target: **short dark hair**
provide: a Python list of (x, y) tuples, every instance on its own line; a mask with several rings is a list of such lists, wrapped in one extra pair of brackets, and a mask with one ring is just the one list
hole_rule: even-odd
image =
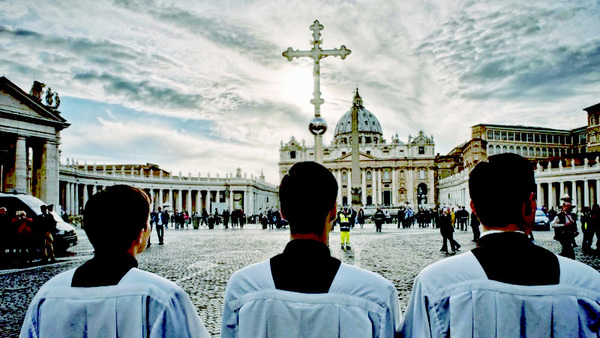
[(470, 197), (473, 202), (477, 216), (483, 225), (490, 227), (503, 227), (509, 224), (521, 225), (524, 221), (522, 213), (523, 203), (527, 201), (531, 193), (536, 191), (533, 166), (529, 161), (517, 154), (507, 153), (490, 156), (487, 162), (479, 162), (470, 173), (469, 182)]
[(86, 233), (96, 252), (125, 252), (131, 247), (132, 243), (146, 227), (150, 211), (150, 198), (143, 190), (126, 185), (114, 185), (100, 191), (91, 197), (85, 206), (83, 222)]
[(298, 233), (303, 234), (313, 233), (318, 235), (322, 234), (325, 222), (329, 212), (335, 205), (338, 191), (338, 187), (336, 179), (330, 171), (322, 165), (315, 162), (306, 161), (294, 164), (283, 178), (279, 188), (279, 194), (281, 210), (283, 215), (290, 225), (290, 230), (292, 234)]

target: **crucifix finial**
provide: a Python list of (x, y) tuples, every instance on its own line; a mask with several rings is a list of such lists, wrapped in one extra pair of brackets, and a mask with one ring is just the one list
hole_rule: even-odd
[(322, 149), (321, 138), (327, 127), (325, 120), (320, 115), (320, 106), (325, 102), (320, 96), (320, 60), (328, 56), (339, 56), (343, 59), (352, 52), (343, 45), (339, 49), (323, 50), (320, 46), (322, 42), (320, 31), (325, 28), (316, 19), (310, 28), (313, 32), (313, 48), (309, 51), (293, 50), (291, 46), (281, 54), (289, 61), (292, 61), (294, 57), (309, 57), (313, 59), (314, 63), (313, 71), (314, 85), (313, 97), (309, 102), (314, 105), (315, 112), (315, 116), (309, 125), (309, 129), (315, 136), (315, 161), (322, 164)]
[(313, 39), (312, 43), (315, 45), (319, 45), (321, 42), (322, 44), (320, 31), (324, 29), (324, 26), (320, 24), (318, 20), (315, 20), (313, 24), (313, 25), (310, 26), (310, 28), (313, 32)]

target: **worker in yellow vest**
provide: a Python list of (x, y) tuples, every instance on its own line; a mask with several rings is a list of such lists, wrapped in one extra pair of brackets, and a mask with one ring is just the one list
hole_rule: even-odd
[(350, 222), (350, 214), (349, 209), (345, 208), (343, 213), (339, 213), (340, 220), (341, 244), (341, 248), (344, 250), (350, 250), (351, 248), (349, 244), (350, 244), (350, 227), (351, 229)]

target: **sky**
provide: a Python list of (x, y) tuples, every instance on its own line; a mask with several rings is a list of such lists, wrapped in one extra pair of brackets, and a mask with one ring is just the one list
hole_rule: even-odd
[(386, 141), (396, 134), (405, 142), (421, 130), (434, 137), (437, 153), (445, 154), (470, 137), (470, 127), (480, 123), (511, 124), (570, 129), (586, 125), (585, 107), (600, 103), (600, 1), (424, 0), (387, 1), (379, 0), (330, 1), (302, 0), (241, 0), (201, 1), (173, 0), (57, 1), (0, 0), (0, 73), (28, 92), (34, 79), (44, 83), (61, 96), (60, 114), (72, 125), (61, 132), (61, 161), (71, 158), (88, 163), (153, 163), (176, 174), (226, 175), (241, 167), (246, 174), (257, 176), (263, 172), (269, 183), (278, 184), (279, 145), (293, 137), (312, 146), (314, 141), (306, 126), (315, 113), (310, 101), (313, 92), (312, 59), (298, 58), (290, 62), (280, 54), (289, 47), (305, 51), (312, 47), (310, 25), (317, 19), (324, 27), (322, 33), (323, 49), (346, 47), (353, 52), (345, 59), (330, 57), (321, 60), (321, 112), (329, 127), (324, 137), (325, 147), (331, 142), (337, 121), (351, 106), (355, 88), (359, 89), (365, 108), (378, 116)]

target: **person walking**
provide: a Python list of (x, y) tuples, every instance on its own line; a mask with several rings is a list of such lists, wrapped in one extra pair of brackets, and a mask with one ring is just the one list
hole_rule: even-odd
[(376, 232), (381, 232), (382, 230), (382, 226), (385, 220), (385, 215), (379, 206), (373, 216), (376, 228)]
[(571, 197), (567, 195), (562, 197), (563, 203), (562, 210), (557, 215), (551, 223), (551, 225), (555, 231), (554, 239), (560, 242), (562, 246), (562, 249), (560, 255), (568, 258), (575, 259), (575, 253), (573, 248), (574, 242), (574, 238), (578, 235), (577, 226), (577, 217), (572, 211)]

